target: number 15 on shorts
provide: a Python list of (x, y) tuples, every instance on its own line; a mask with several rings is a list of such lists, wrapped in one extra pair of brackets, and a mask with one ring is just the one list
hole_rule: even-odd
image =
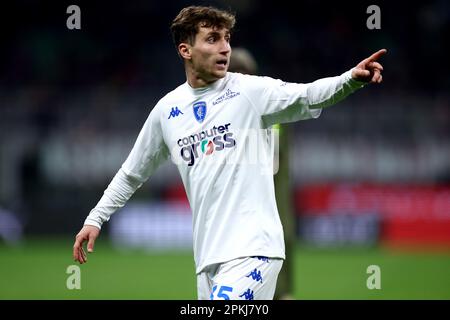
[[(233, 290), (233, 288), (228, 286), (220, 286), (219, 291), (218, 289), (217, 295), (216, 297), (220, 299), (220, 298), (226, 300), (230, 300), (230, 298), (227, 293), (228, 292), (232, 292)], [(214, 300), (214, 294), (217, 288), (217, 285), (213, 287), (210, 297), (210, 300)]]

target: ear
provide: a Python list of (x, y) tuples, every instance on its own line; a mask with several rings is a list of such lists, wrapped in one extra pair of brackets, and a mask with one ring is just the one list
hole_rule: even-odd
[(191, 46), (187, 43), (180, 43), (178, 46), (178, 50), (181, 57), (184, 59), (190, 60), (191, 58)]

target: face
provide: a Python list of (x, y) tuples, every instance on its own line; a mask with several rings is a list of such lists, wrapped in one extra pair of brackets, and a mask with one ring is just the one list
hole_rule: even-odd
[(230, 41), (230, 31), (224, 28), (220, 29), (211, 27), (210, 28), (200, 27), (195, 39), (194, 45), (188, 45), (190, 56), (189, 63), (193, 75), (206, 83), (210, 83), (226, 76), (229, 65), (231, 52)]

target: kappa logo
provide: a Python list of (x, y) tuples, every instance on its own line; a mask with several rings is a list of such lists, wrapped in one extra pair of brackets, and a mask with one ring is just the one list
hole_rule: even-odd
[(257, 259), (265, 262), (270, 263), (269, 258), (264, 256), (256, 256)]
[(200, 101), (193, 104), (193, 109), (194, 115), (196, 119), (199, 123), (202, 123), (204, 120), (206, 116), (207, 109), (206, 102), (202, 101)]
[(168, 118), (168, 119), (179, 116), (181, 114), (183, 114), (183, 112), (182, 112), (177, 108), (179, 107), (172, 107), (170, 114)]
[(258, 282), (261, 282), (261, 284), (263, 279), (262, 276), (261, 271), (256, 269), (256, 267), (254, 270), (249, 273), (246, 277), (250, 277), (254, 280)]
[(239, 295), (239, 297), (244, 297), (245, 300), (254, 300), (254, 291), (249, 288), (248, 290), (243, 293), (244, 294)]

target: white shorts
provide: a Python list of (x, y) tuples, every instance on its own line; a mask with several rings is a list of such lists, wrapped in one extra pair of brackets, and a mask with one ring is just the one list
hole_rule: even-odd
[(207, 266), (202, 272), (197, 275), (198, 300), (272, 300), (275, 292), (278, 275), (283, 264), (283, 260), (279, 258), (255, 257), (244, 257), (222, 263)]

